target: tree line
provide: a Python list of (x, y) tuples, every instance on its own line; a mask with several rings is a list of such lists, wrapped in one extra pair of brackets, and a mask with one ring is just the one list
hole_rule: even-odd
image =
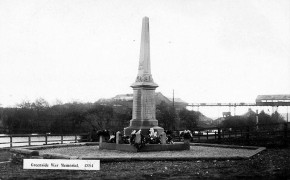
[[(132, 116), (132, 109), (125, 106), (119, 106), (112, 103), (103, 104), (97, 103), (82, 103), (76, 102), (64, 104), (60, 103), (50, 106), (48, 102), (43, 98), (39, 98), (33, 102), (23, 102), (12, 108), (0, 108), (0, 120), (2, 120), (2, 133), (16, 134), (21, 133), (74, 133), (91, 132), (93, 129), (98, 130), (103, 130), (105, 129), (113, 131), (121, 131), (124, 127), (128, 127)], [(189, 111), (185, 109), (178, 112), (176, 112), (175, 108), (163, 102), (156, 106), (156, 117), (160, 126), (167, 130), (174, 130), (178, 128), (183, 128), (188, 127), (192, 128), (196, 127), (198, 119), (198, 112)]]
[(2, 108), (0, 115), (5, 133), (74, 133), (87, 132), (94, 128), (97, 129), (113, 129), (127, 123), (127, 122), (131, 117), (131, 111), (126, 108), (115, 108), (111, 105), (102, 105), (98, 103), (81, 103), (77, 102), (62, 104), (61, 103), (56, 105), (50, 106), (46, 100), (39, 98), (34, 103), (26, 102), (19, 104), (14, 108)]
[[(97, 102), (95, 103), (82, 103), (76, 102), (64, 104), (60, 103), (50, 106), (48, 102), (41, 97), (33, 102), (23, 102), (12, 108), (0, 108), (0, 121), (2, 121), (2, 128), (0, 128), (0, 133), (7, 133), (11, 134), (24, 133), (62, 133), (66, 134), (73, 133), (78, 133), (91, 132), (93, 129), (98, 130), (122, 131), (124, 127), (129, 127), (129, 123), (132, 117), (132, 108), (127, 106), (117, 105), (113, 103), (101, 104)], [(156, 105), (156, 119), (158, 120), (158, 124), (166, 130), (183, 130), (187, 129), (192, 130), (197, 128), (202, 114), (197, 111), (190, 111), (184, 108), (177, 111), (172, 105), (162, 102)], [(217, 124), (212, 124), (212, 126), (221, 126), (225, 128), (237, 128), (256, 125), (256, 118), (257, 114), (254, 111), (250, 110), (245, 116), (230, 116), (225, 118), (224, 120)], [(277, 112), (276, 112), (271, 115), (266, 114), (263, 110), (258, 115), (258, 121), (259, 125), (285, 122), (284, 118)]]
[(276, 111), (270, 115), (262, 111), (259, 113), (258, 114), (253, 111), (250, 108), (249, 110), (245, 115), (241, 116), (231, 116), (225, 117), (225, 119), (221, 122), (221, 126), (225, 128), (231, 128), (235, 129), (236, 128), (238, 129), (242, 127), (247, 128), (249, 127), (254, 128), (258, 125), (259, 126), (263, 129), (271, 129), (279, 127), (280, 126), (275, 126), (277, 125), (286, 122), (283, 116)]

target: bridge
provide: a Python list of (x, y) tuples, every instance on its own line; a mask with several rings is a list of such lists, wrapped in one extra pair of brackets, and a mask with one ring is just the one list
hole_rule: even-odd
[[(231, 107), (235, 108), (234, 109), (234, 116), (236, 113), (236, 107), (260, 107), (271, 106), (272, 108), (272, 112), (274, 112), (274, 108), (277, 108), (276, 110), (279, 108), (277, 107), (284, 106), (286, 109), (287, 107), (287, 123), (288, 121), (288, 108), (290, 105), (290, 95), (258, 95), (255, 103), (246, 103), (242, 102), (238, 103), (192, 103), (187, 105), (188, 107), (192, 107), (192, 109), (195, 107), (197, 107), (199, 112), (199, 107), (229, 107), (229, 112), (223, 112), (223, 115), (231, 112)], [(255, 111), (258, 113), (258, 110)]]
[(276, 106), (274, 107), (281, 106), (290, 106), (290, 102), (257, 102), (259, 103), (255, 102), (257, 103), (192, 103), (187, 105), (190, 106), (194, 107), (211, 106), (228, 106), (226, 107), (234, 106), (232, 107), (241, 106)]
[(244, 102), (238, 103), (194, 103), (187, 105), (190, 106), (194, 107), (207, 106), (227, 106), (229, 107), (234, 106), (232, 107), (241, 106), (277, 106), (275, 107), (282, 106), (290, 106), (290, 94), (285, 94), (287, 95), (258, 95), (255, 103), (242, 103)]

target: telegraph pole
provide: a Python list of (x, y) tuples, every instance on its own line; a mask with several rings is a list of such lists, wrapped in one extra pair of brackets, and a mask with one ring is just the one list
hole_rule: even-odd
[(256, 111), (256, 130), (258, 130), (259, 129), (258, 125), (259, 121), (258, 114), (258, 108)]
[(174, 88), (173, 90), (173, 108), (174, 106)]
[(287, 108), (287, 125), (289, 121), (288, 120), (288, 105)]

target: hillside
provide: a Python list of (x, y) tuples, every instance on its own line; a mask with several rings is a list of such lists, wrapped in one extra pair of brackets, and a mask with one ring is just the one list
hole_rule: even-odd
[(209, 128), (214, 126), (213, 123), (213, 119), (210, 118), (200, 113), (198, 124), (198, 127), (203, 128)]

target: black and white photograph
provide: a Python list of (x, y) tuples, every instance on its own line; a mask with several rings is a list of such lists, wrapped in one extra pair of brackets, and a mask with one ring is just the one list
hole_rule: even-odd
[(0, 179), (130, 179), (290, 179), (290, 9), (290, 0), (123, 0), (0, 0)]

